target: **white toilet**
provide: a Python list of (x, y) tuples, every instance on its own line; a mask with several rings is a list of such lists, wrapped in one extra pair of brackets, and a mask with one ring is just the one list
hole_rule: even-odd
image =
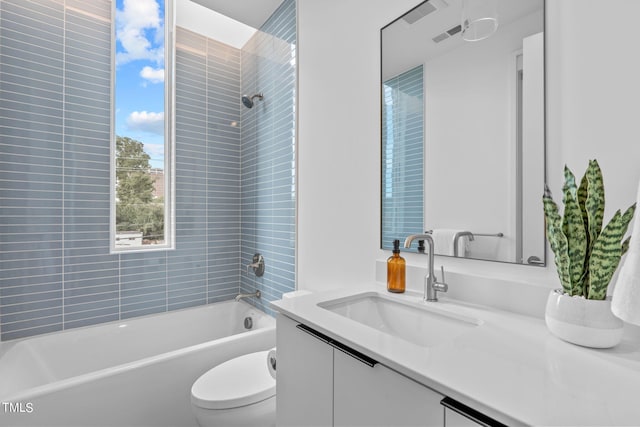
[(276, 420), (276, 380), (271, 376), (267, 363), (268, 350), (240, 356), (225, 362), (211, 369), (197, 379), (191, 388), (191, 396), (192, 408), (199, 425), (203, 427), (224, 426), (275, 426)]

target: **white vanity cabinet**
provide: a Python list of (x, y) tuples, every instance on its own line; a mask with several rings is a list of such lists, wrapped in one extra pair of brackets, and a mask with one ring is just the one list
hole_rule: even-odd
[(334, 349), (334, 426), (443, 426), (443, 410), (440, 402), (443, 396), (390, 369), (379, 363), (370, 366), (346, 353)]
[(329, 426), (333, 424), (333, 348), (328, 343), (297, 328), (298, 323), (278, 313), (276, 331), (277, 361), (276, 406), (277, 426)]
[(367, 357), (333, 340), (282, 315), (277, 316), (277, 346), (278, 350), (277, 377), (277, 423), (278, 427), (289, 426), (444, 426), (444, 411), (440, 403), (443, 396), (405, 377)]

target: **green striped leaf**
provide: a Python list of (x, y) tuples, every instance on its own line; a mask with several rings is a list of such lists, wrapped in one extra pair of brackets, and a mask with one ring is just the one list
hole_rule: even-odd
[(587, 298), (592, 299), (601, 300), (605, 298), (608, 285), (619, 263), (622, 252), (621, 240), (626, 230), (620, 210), (618, 210), (609, 223), (600, 234), (594, 245), (591, 256), (589, 260), (589, 282)]
[[(635, 203), (627, 209), (623, 215), (622, 218), (624, 230), (623, 235), (626, 234), (629, 225), (634, 216), (637, 204)], [(625, 254), (628, 250), (631, 237), (630, 235), (627, 239), (622, 242), (622, 249), (621, 256)]]
[(543, 204), (546, 222), (546, 233), (552, 250), (555, 256), (555, 262), (560, 280), (564, 291), (568, 294), (572, 293), (571, 281), (569, 269), (570, 263), (569, 259), (567, 239), (562, 230), (562, 219), (558, 211), (558, 207), (552, 198), (549, 189), (545, 185), (545, 193), (543, 197)]
[(585, 173), (582, 178), (580, 185), (577, 192), (578, 198), (578, 203), (580, 207), (583, 217), (583, 222), (587, 231), (586, 227), (588, 226), (588, 218), (586, 208), (585, 206), (587, 197), (587, 189), (588, 185), (587, 174)]
[(629, 247), (631, 236), (630, 236), (622, 242), (621, 254), (622, 256), (625, 255), (629, 248)]
[(585, 209), (587, 220), (586, 224), (589, 236), (589, 246), (587, 252), (587, 256), (589, 256), (602, 229), (604, 214), (605, 197), (602, 173), (597, 160), (591, 160), (585, 173), (585, 178), (587, 182), (587, 195), (585, 201)]
[(603, 300), (606, 296), (606, 293), (609, 282), (618, 265), (621, 256), (622, 250), (620, 243), (620, 235), (622, 228), (620, 211), (617, 211), (613, 218), (598, 237), (594, 245), (588, 265), (589, 270), (588, 285), (587, 293), (584, 295), (589, 299)]
[(585, 256), (585, 261), (582, 275), (579, 280), (580, 285), (582, 289), (581, 295), (586, 295), (588, 290), (588, 261), (592, 244), (589, 232), (588, 217), (586, 207), (588, 181), (586, 171), (582, 178), (578, 191), (578, 203), (580, 207), (584, 225), (587, 249)]
[(637, 203), (635, 203), (629, 207), (625, 212), (622, 217), (623, 225), (625, 232), (625, 234), (627, 230), (630, 223), (634, 216), (636, 208)]
[(579, 295), (583, 294), (584, 288), (582, 281), (584, 277), (585, 265), (585, 260), (587, 249), (587, 239), (582, 212), (579, 205), (578, 194), (578, 189), (576, 185), (575, 177), (566, 165), (564, 170), (565, 180), (565, 184), (563, 188), (563, 201), (565, 206), (562, 224), (563, 233), (567, 240), (567, 252), (569, 259), (569, 271), (572, 295)]

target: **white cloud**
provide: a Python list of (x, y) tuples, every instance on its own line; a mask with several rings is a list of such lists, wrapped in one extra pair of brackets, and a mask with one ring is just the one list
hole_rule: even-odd
[(164, 82), (165, 73), (164, 69), (156, 69), (149, 66), (146, 66), (141, 69), (140, 75), (142, 78), (152, 83), (160, 83)]
[[(135, 60), (144, 59), (160, 62), (164, 57), (164, 32), (158, 4), (155, 0), (123, 0), (123, 9), (116, 12), (116, 30), (117, 38), (125, 52), (118, 52), (115, 59), (119, 65)], [(155, 34), (152, 40), (149, 30), (154, 30)]]
[(161, 135), (164, 133), (164, 112), (159, 112), (161, 113), (142, 111), (141, 112), (135, 111), (129, 115), (126, 122), (129, 130), (146, 132)]
[(147, 154), (149, 154), (152, 159), (163, 159), (164, 157), (165, 152), (165, 148), (164, 144), (145, 143), (144, 145), (144, 149)]

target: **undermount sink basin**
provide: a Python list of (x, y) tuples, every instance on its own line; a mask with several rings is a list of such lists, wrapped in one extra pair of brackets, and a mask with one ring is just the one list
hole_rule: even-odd
[(390, 296), (375, 292), (368, 292), (343, 298), (322, 302), (317, 306), (387, 334), (398, 337), (420, 346), (427, 347), (437, 345), (450, 340), (457, 336), (478, 326), (482, 323), (480, 320), (428, 306), (423, 303), (416, 303), (399, 301)]

